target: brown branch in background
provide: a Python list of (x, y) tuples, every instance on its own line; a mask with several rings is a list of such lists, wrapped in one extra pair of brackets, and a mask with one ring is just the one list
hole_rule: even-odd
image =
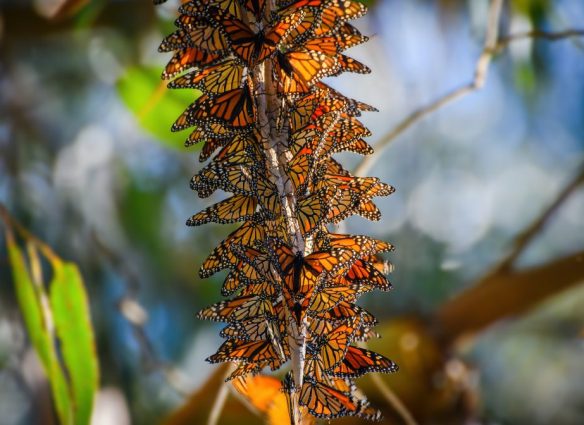
[(503, 273), (509, 271), (518, 258), (543, 228), (550, 218), (581, 185), (584, 184), (584, 163), (579, 168), (576, 175), (562, 190), (556, 198), (551, 204), (535, 221), (516, 237), (513, 245), (513, 249), (500, 261), (491, 274)]
[(490, 65), (494, 56), (514, 41), (530, 38), (539, 38), (551, 41), (556, 41), (573, 37), (584, 36), (584, 30), (576, 29), (570, 29), (559, 32), (548, 32), (537, 30), (507, 36), (499, 39), (499, 22), (503, 0), (492, 0), (490, 6), (487, 30), (484, 47), (476, 63), (473, 80), (450, 92), (426, 106), (416, 110), (399, 123), (374, 146), (376, 153), (361, 160), (354, 172), (357, 176), (367, 175), (370, 170), (390, 143), (408, 129), (427, 116), (449, 104), (483, 88), (486, 82)]
[(192, 388), (186, 384), (186, 374), (173, 365), (162, 360), (158, 355), (145, 330), (145, 326), (148, 320), (148, 314), (138, 300), (138, 294), (140, 286), (140, 280), (137, 274), (127, 266), (119, 254), (108, 247), (94, 234), (93, 238), (96, 246), (103, 255), (123, 278), (126, 283), (127, 290), (123, 298), (118, 302), (117, 307), (123, 317), (127, 320), (131, 327), (139, 346), (143, 365), (147, 372), (158, 371), (162, 372), (167, 384), (183, 397), (187, 397), (191, 392)]
[(514, 263), (544, 227), (549, 220), (575, 191), (584, 184), (584, 163), (576, 174), (560, 192), (554, 201), (522, 232), (515, 239), (512, 250), (490, 271), (475, 284), (442, 306), (436, 315), (438, 331), (441, 338), (450, 343), (464, 335), (478, 331), (498, 320), (519, 314), (535, 306), (547, 298), (584, 281), (584, 251), (543, 265), (519, 271), (512, 270)]
[(441, 307), (435, 318), (435, 323), (438, 328), (439, 336), (446, 345), (452, 344), (462, 336), (475, 333), (501, 319), (516, 316), (530, 309), (551, 296), (576, 285), (584, 282), (584, 250), (578, 253), (543, 265), (512, 273), (490, 274), (475, 285)]

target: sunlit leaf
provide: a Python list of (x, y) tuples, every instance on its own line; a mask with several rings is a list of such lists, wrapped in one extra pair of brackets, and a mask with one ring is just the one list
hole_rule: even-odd
[[(224, 382), (228, 368), (227, 363), (214, 372), (200, 388), (193, 392), (182, 406), (170, 414), (166, 420), (162, 422), (165, 425), (183, 425), (204, 424), (208, 423), (208, 420), (222, 386), (227, 384)], [(242, 403), (233, 397), (228, 397), (219, 415), (219, 424), (257, 425), (259, 422), (257, 417)]]
[(81, 425), (89, 424), (94, 397), (98, 384), (98, 365), (87, 297), (82, 278), (76, 265), (71, 263), (53, 263), (53, 277), (50, 287), (50, 302), (55, 323), (56, 332), (60, 341), (64, 364), (68, 372), (75, 409), (75, 423)]
[(11, 267), (18, 301), (31, 342), (40, 360), (49, 380), (55, 403), (57, 413), (62, 424), (74, 424), (71, 397), (65, 376), (60, 366), (47, 319), (43, 313), (43, 306), (41, 302), (41, 297), (46, 297), (43, 289), (40, 285), (36, 287), (27, 268), (24, 256), (10, 235), (7, 238), (8, 255)]
[[(237, 392), (243, 396), (251, 405), (265, 416), (267, 424), (272, 425), (288, 424), (290, 421), (287, 398), (282, 390), (282, 382), (277, 378), (269, 376), (258, 375), (253, 377), (238, 378), (233, 381), (233, 386)], [(309, 425), (314, 424), (314, 418), (308, 414), (303, 419), (303, 425)]]
[(169, 131), (175, 121), (191, 103), (195, 101), (199, 94), (196, 90), (166, 90), (166, 82), (160, 79), (160, 67), (154, 68), (130, 68), (117, 85), (117, 90), (123, 102), (136, 117), (141, 127), (150, 133), (168, 147), (184, 149), (183, 145), (189, 131), (176, 133)]

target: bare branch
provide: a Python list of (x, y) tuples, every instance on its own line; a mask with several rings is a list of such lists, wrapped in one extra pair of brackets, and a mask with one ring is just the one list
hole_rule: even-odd
[(568, 29), (568, 30), (557, 32), (549, 32), (541, 30), (535, 30), (514, 34), (501, 38), (496, 48), (499, 50), (507, 46), (512, 42), (525, 39), (540, 38), (549, 41), (558, 41), (573, 37), (580, 37), (584, 36), (584, 30), (578, 29)]
[(515, 238), (512, 251), (503, 258), (491, 274), (501, 273), (509, 270), (517, 259), (524, 251), (539, 233), (554, 213), (561, 207), (574, 191), (584, 184), (584, 164), (582, 164), (577, 174), (563, 189), (551, 204), (534, 222)]
[(483, 88), (486, 82), (490, 65), (494, 56), (514, 41), (530, 38), (539, 38), (551, 41), (556, 41), (573, 37), (584, 36), (584, 30), (576, 29), (570, 29), (559, 32), (549, 32), (537, 30), (507, 36), (499, 39), (499, 21), (502, 5), (502, 0), (491, 0), (486, 37), (483, 50), (476, 63), (473, 80), (442, 96), (431, 103), (416, 110), (399, 123), (374, 146), (376, 153), (362, 159), (356, 168), (354, 173), (358, 176), (366, 175), (381, 156), (381, 154), (392, 141), (419, 121), (436, 111), (449, 104)]
[(217, 425), (222, 412), (229, 393), (229, 387), (227, 383), (223, 382), (220, 387), (211, 410), (207, 424), (208, 425)]
[(584, 252), (540, 266), (520, 271), (512, 271), (512, 265), (540, 232), (549, 220), (575, 191), (584, 184), (584, 164), (582, 164), (576, 174), (561, 191), (548, 208), (515, 238), (512, 250), (489, 272), (474, 285), (444, 305), (437, 314), (440, 334), (447, 340), (453, 341), (463, 334), (477, 331), (496, 321), (522, 312), (565, 289), (584, 281)]

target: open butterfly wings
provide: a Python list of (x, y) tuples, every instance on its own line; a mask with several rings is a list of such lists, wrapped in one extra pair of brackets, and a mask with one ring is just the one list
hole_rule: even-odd
[[(379, 414), (357, 393), (353, 379), (369, 372), (395, 372), (398, 366), (381, 355), (354, 345), (378, 335), (372, 330), (377, 321), (368, 311), (354, 304), (361, 295), (375, 289), (386, 291), (392, 288), (383, 272), (386, 263), (377, 255), (394, 249), (390, 244), (364, 236), (331, 233), (326, 226), (356, 214), (377, 221), (381, 215), (372, 198), (390, 195), (394, 189), (375, 178), (353, 177), (332, 156), (345, 150), (368, 156), (373, 150), (363, 139), (371, 134), (357, 119), (363, 111), (376, 111), (372, 106), (347, 98), (319, 80), (345, 72), (364, 73), (371, 72), (365, 65), (343, 54), (345, 50), (368, 40), (349, 21), (365, 14), (366, 8), (355, 0), (182, 0), (175, 31), (164, 39), (159, 50), (174, 53), (162, 75), (165, 79), (177, 77), (167, 85), (173, 89), (193, 89), (202, 95), (174, 122), (173, 132), (192, 128), (185, 145), (202, 143), (201, 162), (215, 156), (193, 179), (190, 186), (204, 199), (219, 189), (233, 194), (189, 218), (187, 225), (196, 226), (208, 223), (241, 223), (204, 261), (199, 274), (206, 278), (224, 269), (228, 271), (221, 293), (232, 298), (203, 309), (198, 318), (228, 323), (220, 333), (227, 341), (207, 360), (211, 362), (233, 362), (238, 366), (229, 378), (240, 384), (240, 377), (282, 367), (292, 356), (294, 330), (305, 327), (305, 364), (301, 382), (294, 382), (294, 374), (288, 374), (282, 386), (285, 392), (313, 416), (328, 419), (349, 414), (375, 420)], [(277, 185), (260, 124), (262, 103), (258, 102), (270, 89), (277, 101), (276, 123), (268, 123), (272, 133), (288, 141), (280, 170), (291, 184), (288, 190)], [(298, 237), (311, 249), (297, 249)], [(295, 234), (291, 234), (289, 221), (297, 222)], [(261, 81), (270, 81), (273, 87), (262, 88)]]

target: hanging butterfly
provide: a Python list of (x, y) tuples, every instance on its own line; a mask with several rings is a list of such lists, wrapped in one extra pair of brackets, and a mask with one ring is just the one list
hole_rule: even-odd
[(210, 66), (216, 63), (224, 57), (219, 54), (215, 54), (193, 47), (187, 47), (177, 51), (166, 66), (161, 76), (163, 80), (170, 79), (175, 76), (188, 69), (196, 67)]
[(256, 106), (249, 86), (246, 82), (242, 87), (230, 90), (214, 97), (205, 94), (198, 98), (179, 118), (172, 127), (172, 131), (179, 131), (192, 126), (207, 122), (218, 122), (221, 124), (226, 125), (236, 130), (247, 130), (255, 123), (256, 115)]
[(264, 240), (266, 236), (264, 227), (262, 223), (253, 219), (245, 222), (243, 225), (233, 232), (217, 247), (203, 263), (199, 271), (200, 278), (209, 277), (219, 271), (229, 267), (237, 263), (239, 259), (230, 249), (233, 244), (241, 244), (247, 246), (252, 246), (258, 241)]
[(331, 369), (341, 361), (344, 357), (351, 340), (354, 329), (351, 319), (348, 323), (344, 323), (339, 325), (326, 334), (311, 334), (307, 350), (309, 357), (316, 357), (324, 370)]
[(290, 354), (279, 342), (261, 341), (253, 341), (249, 342), (231, 339), (224, 342), (217, 352), (206, 360), (211, 363), (216, 363), (228, 361), (242, 361), (252, 363), (262, 363), (267, 365), (273, 370), (277, 369), (289, 358)]
[(245, 23), (241, 20), (236, 18), (219, 16), (218, 19), (228, 40), (232, 52), (242, 61), (245, 66), (252, 68), (263, 61), (275, 52), (277, 48), (281, 43), (285, 43), (287, 34), (300, 22), (303, 14), (293, 14), (285, 17), (277, 22), (272, 26), (265, 30), (263, 29), (256, 33)]
[(192, 88), (201, 90), (208, 94), (221, 94), (241, 87), (243, 76), (243, 67), (239, 66), (235, 60), (229, 59), (214, 66), (192, 72), (179, 77), (168, 84), (168, 87), (172, 89), (181, 88)]
[(258, 204), (257, 198), (253, 196), (236, 195), (226, 200), (218, 203), (210, 207), (191, 217), (187, 222), (187, 226), (196, 226), (211, 222), (224, 224), (247, 220), (253, 217), (256, 212)]
[(353, 346), (349, 346), (342, 360), (330, 373), (334, 376), (353, 378), (359, 377), (369, 372), (394, 373), (398, 371), (398, 366), (391, 360), (379, 354), (369, 350)]
[(239, 322), (250, 318), (259, 317), (269, 318), (274, 317), (274, 309), (271, 301), (265, 297), (261, 296), (241, 296), (228, 301), (223, 301), (212, 305), (200, 311), (196, 316), (200, 319), (227, 322)]

